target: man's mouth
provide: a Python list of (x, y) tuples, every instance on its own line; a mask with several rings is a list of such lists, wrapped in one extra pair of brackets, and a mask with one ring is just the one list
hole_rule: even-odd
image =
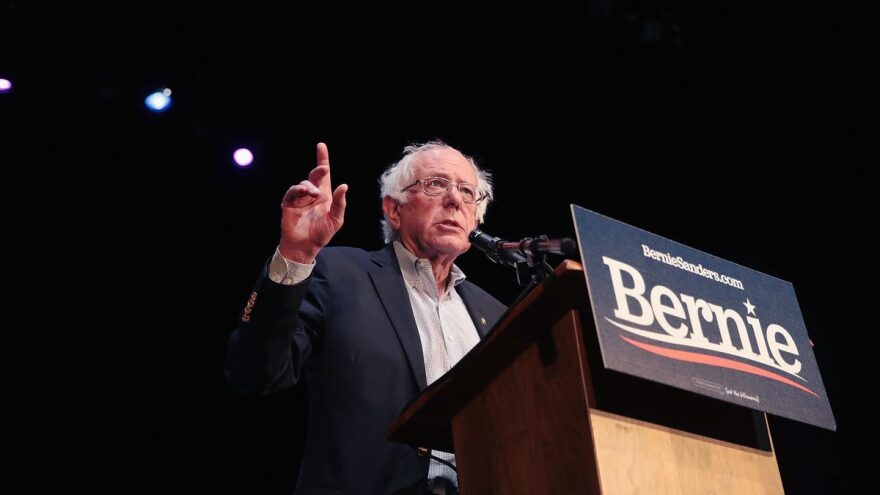
[(452, 227), (462, 230), (463, 230), (462, 226), (457, 222), (454, 220), (445, 220), (438, 223), (445, 226)]

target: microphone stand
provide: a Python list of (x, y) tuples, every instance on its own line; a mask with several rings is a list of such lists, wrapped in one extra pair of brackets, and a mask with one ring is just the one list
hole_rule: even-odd
[(520, 286), (524, 288), (538, 285), (553, 273), (553, 269), (547, 262), (547, 257), (548, 251), (543, 249), (531, 249), (530, 246), (542, 241), (546, 243), (550, 240), (545, 234), (534, 239), (530, 238), (526, 238), (519, 242), (506, 242), (499, 246), (503, 249), (517, 249), (524, 254), (524, 259), (516, 263), (515, 267), (517, 274), (517, 279)]
[(519, 301), (532, 289), (552, 275), (553, 269), (547, 261), (548, 254), (573, 255), (577, 250), (577, 243), (572, 238), (550, 239), (545, 234), (535, 238), (528, 237), (516, 242), (510, 242), (490, 235), (478, 229), (469, 232), (468, 238), (472, 245), (485, 253), (493, 262), (515, 267), (517, 280), (522, 290), (515, 302)]
[(519, 242), (505, 242), (498, 245), (502, 249), (510, 250), (517, 254), (517, 261), (513, 264), (516, 271), (517, 281), (521, 288), (520, 292), (510, 305), (514, 306), (532, 290), (553, 274), (553, 269), (547, 261), (547, 256), (552, 249), (540, 249), (539, 246), (547, 246), (552, 242), (558, 243), (560, 241), (550, 241), (547, 235), (542, 235), (536, 238), (526, 238)]

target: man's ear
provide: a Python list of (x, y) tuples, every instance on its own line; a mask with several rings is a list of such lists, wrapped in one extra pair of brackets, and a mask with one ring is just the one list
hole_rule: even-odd
[(385, 196), (382, 201), (382, 206), (386, 219), (394, 230), (399, 230), (400, 226), (400, 212), (399, 214), (400, 203), (395, 199), (389, 196)]

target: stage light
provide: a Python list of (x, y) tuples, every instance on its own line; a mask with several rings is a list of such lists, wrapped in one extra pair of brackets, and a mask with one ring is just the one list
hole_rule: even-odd
[(233, 154), (233, 159), (238, 166), (242, 167), (246, 167), (250, 165), (253, 161), (253, 155), (251, 151), (245, 148), (238, 148)]
[(145, 106), (151, 111), (157, 113), (163, 112), (170, 108), (172, 101), (171, 97), (172, 91), (168, 88), (163, 88), (162, 90), (154, 92), (145, 98)]
[(0, 78), (0, 93), (6, 93), (11, 92), (13, 86), (11, 81), (7, 79), (3, 78)]

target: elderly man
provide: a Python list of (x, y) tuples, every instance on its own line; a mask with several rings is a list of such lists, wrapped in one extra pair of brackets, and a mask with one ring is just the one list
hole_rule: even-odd
[(241, 393), (273, 393), (304, 380), (308, 385), (309, 408), (307, 441), (297, 487), (297, 494), (408, 494), (455, 493), (456, 481), (453, 455), (436, 451), (429, 457), (410, 447), (388, 442), (383, 433), (416, 394), (444, 373), (481, 339), (506, 309), (499, 301), (468, 281), (453, 261), (469, 248), (468, 233), (482, 220), (492, 195), (490, 175), (457, 150), (437, 141), (405, 148), (402, 159), (388, 168), (380, 179), (386, 248), (371, 253), (356, 248), (325, 247), (344, 222), (346, 184), (332, 190), (328, 150), (322, 142), (317, 146), (317, 165), (306, 180), (289, 188), (282, 201), (281, 237), (277, 250), (263, 272), (229, 341), (225, 367), (227, 381)]

